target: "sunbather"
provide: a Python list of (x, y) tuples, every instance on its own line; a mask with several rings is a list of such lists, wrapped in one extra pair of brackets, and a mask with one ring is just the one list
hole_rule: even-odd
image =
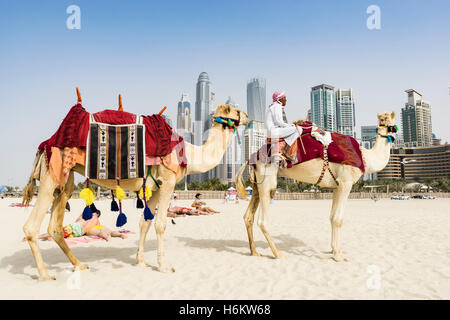
[(195, 195), (195, 199), (191, 206), (201, 211), (205, 211), (209, 213), (221, 213), (209, 207), (203, 206), (206, 205), (206, 202), (201, 201), (201, 195), (202, 194), (198, 193)]
[(99, 224), (90, 227), (86, 232), (87, 235), (92, 236), (97, 236), (102, 238), (108, 241), (113, 237), (119, 237), (126, 240), (127, 236), (121, 232), (113, 231), (107, 227)]
[(172, 202), (169, 205), (167, 216), (170, 217), (175, 218), (180, 217), (184, 217), (187, 215), (210, 215), (211, 213), (206, 211), (200, 210), (193, 208), (174, 206)]

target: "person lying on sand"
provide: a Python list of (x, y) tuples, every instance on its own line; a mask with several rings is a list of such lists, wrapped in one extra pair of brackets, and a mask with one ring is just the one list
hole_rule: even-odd
[(209, 207), (203, 206), (206, 205), (206, 202), (201, 201), (201, 195), (202, 194), (198, 193), (195, 195), (195, 199), (191, 206), (201, 211), (205, 211), (209, 213), (221, 213)]
[(89, 228), (86, 232), (86, 235), (91, 236), (97, 236), (102, 238), (108, 241), (113, 237), (119, 237), (123, 239), (125, 239), (128, 237), (124, 234), (116, 231), (113, 231), (105, 226), (98, 224), (99, 225), (94, 225)]
[(201, 210), (190, 208), (176, 206), (175, 207), (171, 201), (169, 205), (167, 216), (172, 218), (183, 217), (194, 215), (198, 216), (199, 215), (210, 215), (211, 213)]
[[(75, 222), (70, 224), (63, 227), (63, 234), (64, 238), (80, 237), (84, 235), (95, 235), (109, 241), (111, 237), (120, 237), (124, 239), (128, 237), (124, 234), (113, 231), (101, 225), (100, 224), (99, 218), (101, 214), (101, 210), (97, 210), (92, 216), (92, 218), (88, 220), (84, 220), (81, 215), (77, 218)], [(50, 241), (53, 238), (47, 233), (44, 234), (40, 235), (39, 234), (38, 239), (46, 240)], [(22, 241), (27, 241), (24, 237)], [(103, 228), (104, 230), (100, 232)], [(95, 231), (98, 230), (99, 232)]]

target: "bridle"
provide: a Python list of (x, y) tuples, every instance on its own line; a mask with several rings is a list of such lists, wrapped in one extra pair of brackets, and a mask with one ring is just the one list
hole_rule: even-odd
[(229, 128), (227, 129), (232, 130), (235, 132), (237, 127), (239, 127), (240, 121), (240, 112), (239, 114), (239, 119), (236, 119), (219, 116), (220, 117), (215, 117), (214, 120), (217, 123), (221, 124), (223, 127), (223, 129)]
[[(398, 126), (396, 125), (378, 125), (377, 130), (377, 135), (381, 136), (382, 137), (387, 138), (387, 141), (390, 142), (394, 142), (395, 140), (395, 138), (390, 134), (389, 133), (397, 133), (398, 131)], [(387, 130), (388, 134), (387, 135), (383, 135), (378, 132), (378, 128), (380, 127), (385, 127)]]

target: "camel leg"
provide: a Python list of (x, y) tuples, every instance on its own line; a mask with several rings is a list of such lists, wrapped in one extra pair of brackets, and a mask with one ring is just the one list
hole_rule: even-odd
[(253, 192), (249, 205), (245, 213), (244, 218), (245, 223), (247, 230), (249, 240), (249, 244), (252, 257), (253, 256), (260, 256), (260, 255), (256, 250), (255, 243), (254, 245), (253, 230), (254, 216), (258, 207), (260, 201), (259, 196), (258, 190), (257, 189), (254, 185)]
[(332, 231), (331, 247), (332, 249), (333, 259), (338, 262), (341, 261), (347, 261), (347, 259), (343, 257), (341, 248), (340, 247), (340, 234), (343, 221), (344, 207), (347, 201), (350, 192), (352, 187), (352, 183), (339, 181), (339, 186), (334, 190), (332, 210), (331, 212), (330, 219)]
[(47, 168), (41, 167), (41, 176), (38, 196), (34, 207), (23, 228), (24, 233), (33, 255), (36, 263), (39, 275), (41, 280), (50, 280), (55, 278), (50, 276), (44, 263), (41, 252), (39, 248), (37, 236), (44, 217), (53, 199), (53, 194), (56, 187)]
[(57, 196), (53, 203), (51, 216), (49, 225), (48, 229), (48, 233), (63, 251), (75, 268), (75, 270), (83, 270), (87, 269), (87, 266), (81, 264), (80, 262), (69, 248), (63, 236), (63, 222), (65, 211), (65, 207), (68, 200), (71, 196), (74, 188), (74, 174), (72, 170), (63, 191)]
[[(140, 220), (140, 234), (138, 251), (136, 257), (136, 262), (138, 266), (144, 266), (146, 267), (147, 265), (144, 260), (144, 247), (147, 233), (152, 224), (152, 220), (148, 220), (146, 221), (143, 214)], [(148, 205), (152, 213), (154, 214), (155, 212), (156, 205), (158, 201), (159, 195), (159, 191), (157, 190), (152, 193), (152, 197), (148, 200)]]
[(258, 186), (258, 191), (260, 195), (261, 209), (258, 218), (258, 225), (263, 233), (273, 253), (275, 258), (282, 258), (281, 254), (276, 247), (270, 234), (268, 228), (268, 215), (270, 207), (270, 202), (274, 197), (276, 191), (277, 183), (277, 175), (272, 173), (273, 174), (267, 174), (263, 177), (259, 177), (257, 181), (263, 181)]
[(163, 172), (162, 177), (163, 183), (159, 191), (160, 192), (158, 206), (158, 212), (155, 219), (155, 226), (157, 237), (157, 252), (158, 270), (165, 273), (172, 272), (176, 271), (170, 266), (166, 263), (164, 258), (163, 241), (163, 237), (166, 226), (167, 216), (167, 212), (169, 204), (170, 199), (171, 199), (176, 182), (176, 177), (174, 173), (165, 168), (161, 166)]

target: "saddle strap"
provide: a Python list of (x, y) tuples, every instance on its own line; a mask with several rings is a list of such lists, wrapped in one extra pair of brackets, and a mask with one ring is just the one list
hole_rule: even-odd
[(337, 186), (339, 184), (336, 178), (332, 172), (329, 166), (328, 151), (327, 152), (328, 147), (326, 146), (324, 146), (324, 160), (322, 170), (317, 182), (316, 183), (317, 186), (322, 180), (327, 169), (334, 180)]

